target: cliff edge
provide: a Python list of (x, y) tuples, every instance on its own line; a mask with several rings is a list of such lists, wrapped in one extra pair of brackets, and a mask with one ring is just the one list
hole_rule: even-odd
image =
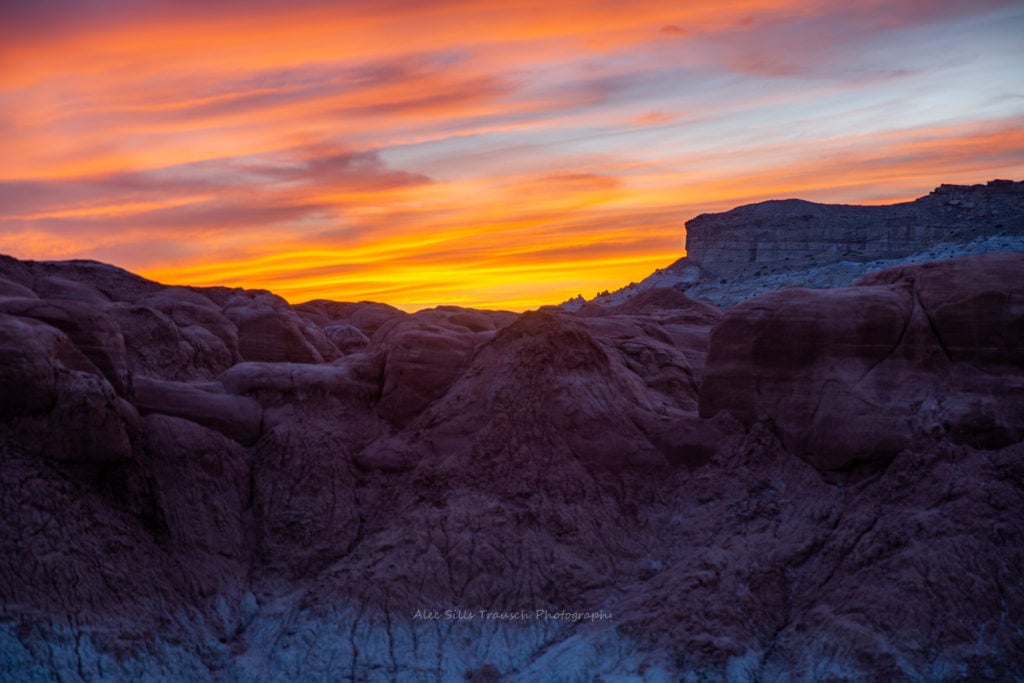
[(794, 287), (826, 288), (847, 286), (868, 273), (894, 266), (993, 252), (1024, 251), (1024, 181), (992, 180), (985, 184), (968, 185), (943, 184), (925, 196), (909, 202), (879, 206), (821, 204), (797, 199), (772, 200), (743, 206), (725, 212), (699, 215), (686, 223), (686, 256), (637, 284), (593, 300), (600, 305), (618, 305), (638, 292), (657, 287), (672, 287), (694, 298), (727, 307), (756, 295)]

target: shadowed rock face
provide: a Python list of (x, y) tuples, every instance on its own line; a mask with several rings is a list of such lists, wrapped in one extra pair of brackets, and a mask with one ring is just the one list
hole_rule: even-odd
[(1023, 669), (1024, 578), (1024, 254), (998, 254), (885, 270), (842, 290), (787, 290), (748, 301), (724, 313), (672, 289), (651, 289), (615, 307), (589, 303), (576, 314), (549, 308), (520, 315), (445, 307), (409, 315), (381, 304), (316, 302), (292, 306), (266, 292), (165, 287), (102, 264), (0, 262), (0, 680), (389, 680), (411, 681), (710, 680), (1009, 680)]
[(955, 442), (995, 449), (1024, 439), (1024, 278), (1024, 258), (1018, 254), (991, 254), (950, 262), (900, 268), (868, 277), (853, 287), (835, 290), (789, 290), (753, 299), (730, 310), (711, 337), (712, 352), (701, 391), (700, 412), (706, 418), (724, 409), (748, 424), (770, 418), (785, 445), (821, 471), (839, 471), (870, 463), (887, 463), (916, 439), (946, 434)]
[(284, 300), (271, 294), (246, 292), (230, 298), (224, 308), (224, 314), (237, 327), (239, 340), (239, 352), (244, 360), (251, 361), (318, 363), (335, 359), (341, 354), (328, 339), (321, 328), (297, 315)]
[(384, 360), (381, 398), (377, 408), (380, 415), (397, 427), (403, 427), (431, 403), (444, 395), (457, 376), (463, 371), (477, 348), (515, 318), (514, 314), (499, 312), (483, 312), (455, 307), (442, 307), (393, 319), (384, 324), (375, 332), (368, 349), (369, 353), (379, 352)]
[(90, 305), (68, 300), (10, 299), (0, 300), (0, 313), (18, 317), (38, 320), (67, 335), (76, 348), (99, 370), (118, 393), (125, 397), (129, 392), (127, 357), (121, 328), (102, 311)]

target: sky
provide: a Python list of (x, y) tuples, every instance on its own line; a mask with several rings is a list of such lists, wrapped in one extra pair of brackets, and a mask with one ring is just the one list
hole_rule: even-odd
[(768, 0), (670, 1), (642, 0), (409, 0), (293, 1), (0, 0), (0, 253), (36, 260), (98, 259), (169, 284), (242, 286), (269, 289), (295, 303), (316, 298), (383, 301), (411, 311), (443, 304), (523, 310), (636, 282), (685, 254), (685, 221), (697, 215), (766, 199), (794, 197), (836, 203), (884, 203), (914, 199), (942, 183), (979, 183), (995, 178), (1024, 179), (1024, 3), (1019, 0), (866, 0), (859, 2)]

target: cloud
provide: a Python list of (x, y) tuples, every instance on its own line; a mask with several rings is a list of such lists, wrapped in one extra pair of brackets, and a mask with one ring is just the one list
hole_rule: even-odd
[[(107, 208), (159, 199), (178, 198), (186, 200), (194, 196), (248, 196), (261, 189), (272, 194), (287, 190), (328, 188), (337, 195), (346, 192), (374, 192), (429, 183), (430, 179), (423, 175), (387, 169), (376, 151), (355, 151), (340, 149), (328, 144), (312, 144), (263, 155), (214, 159), (153, 169), (64, 178), (0, 181), (0, 203), (3, 207), (3, 218), (20, 217), (25, 220), (74, 209)], [(157, 215), (188, 210), (177, 208), (171, 210), (148, 212)]]
[[(878, 60), (878, 52), (889, 53), (895, 45), (907, 49), (906, 41), (927, 41), (927, 36), (914, 30), (944, 25), (952, 26), (961, 19), (982, 16), (1013, 6), (1012, 0), (990, 0), (969, 4), (953, 0), (914, 0), (896, 3), (873, 1), (841, 5), (819, 2), (792, 11), (766, 12), (750, 16), (730, 27), (696, 36), (686, 45), (690, 51), (738, 73), (769, 78), (813, 77), (852, 80), (891, 76), (905, 71)], [(950, 35), (953, 28), (941, 28), (943, 41), (957, 40)], [(931, 57), (936, 55), (926, 48), (919, 51)]]
[(408, 308), (447, 301), (523, 307), (622, 285), (676, 259), (682, 246), (682, 223), (694, 214), (781, 195), (841, 202), (912, 198), (939, 182), (969, 182), (1024, 174), (1019, 77), (1024, 10), (1010, 1), (858, 3), (752, 0), (694, 3), (519, 0), (498, 6), (488, 0), (230, 2), (135, 0), (45, 0), (3, 5), (0, 32), (0, 247), (25, 257), (108, 257), (160, 280), (273, 287), (290, 297), (385, 298)]

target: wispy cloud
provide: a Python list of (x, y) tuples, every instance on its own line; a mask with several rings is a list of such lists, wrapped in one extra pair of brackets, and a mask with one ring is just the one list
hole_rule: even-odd
[(0, 5), (0, 250), (31, 258), (86, 257), (106, 259), (167, 281), (271, 287), (291, 298), (383, 299), (408, 308), (449, 302), (522, 308), (621, 285), (675, 259), (681, 251), (683, 222), (696, 213), (782, 195), (846, 202), (909, 199), (936, 184), (1024, 176), (1024, 90), (1019, 86), (1024, 9), (1012, 0), (836, 3), (760, 0), (694, 3), (523, 0), (498, 6), (488, 0), (299, 2), (43, 1)]

